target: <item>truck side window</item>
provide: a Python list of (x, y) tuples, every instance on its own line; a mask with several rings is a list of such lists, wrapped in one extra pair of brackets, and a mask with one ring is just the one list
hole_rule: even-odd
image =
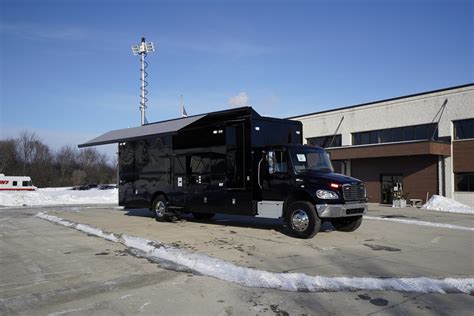
[(191, 173), (194, 174), (200, 174), (209, 173), (210, 171), (210, 157), (192, 156), (190, 161)]
[(185, 174), (186, 172), (186, 156), (176, 156), (175, 159), (174, 165), (174, 169), (176, 174)]
[(286, 152), (279, 150), (275, 150), (277, 151), (269, 151), (267, 156), (268, 162), (269, 174), (280, 173), (287, 173), (288, 171)]
[(208, 184), (210, 181), (210, 157), (206, 156), (201, 156), (196, 154), (192, 156), (188, 156), (188, 169), (187, 176), (189, 184)]

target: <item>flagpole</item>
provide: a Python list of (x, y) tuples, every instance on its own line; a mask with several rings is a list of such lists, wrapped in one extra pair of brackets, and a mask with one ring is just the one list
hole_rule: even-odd
[(183, 118), (188, 116), (184, 106), (183, 99), (183, 95), (180, 95), (180, 99), (181, 111), (181, 117), (183, 117)]

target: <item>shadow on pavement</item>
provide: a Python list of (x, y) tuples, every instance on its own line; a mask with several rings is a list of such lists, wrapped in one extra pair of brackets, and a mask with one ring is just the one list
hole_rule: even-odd
[[(250, 216), (245, 216), (222, 214), (216, 214), (212, 219), (202, 220), (195, 219), (192, 214), (180, 214), (176, 222), (180, 222), (180, 220), (197, 223), (204, 223), (210, 225), (215, 225), (237, 227), (270, 230), (274, 230), (290, 237), (291, 235), (283, 219), (258, 218)], [(145, 217), (149, 217), (153, 218), (153, 213), (148, 209), (126, 209), (124, 215), (128, 216)], [(321, 226), (320, 233), (325, 232), (330, 232), (334, 230), (334, 227), (328, 222), (323, 222)]]

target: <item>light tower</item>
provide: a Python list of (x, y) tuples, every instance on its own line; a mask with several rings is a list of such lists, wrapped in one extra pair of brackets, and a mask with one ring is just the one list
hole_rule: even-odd
[(148, 65), (145, 60), (145, 58), (149, 52), (155, 52), (154, 46), (152, 42), (146, 42), (143, 36), (140, 44), (132, 46), (132, 50), (134, 55), (140, 55), (141, 63), (141, 90), (140, 103), (141, 121), (141, 125), (144, 125), (146, 121), (145, 115), (146, 103), (149, 100), (145, 97), (149, 93), (146, 89), (148, 84), (146, 80), (145, 80), (148, 75), (145, 70)]

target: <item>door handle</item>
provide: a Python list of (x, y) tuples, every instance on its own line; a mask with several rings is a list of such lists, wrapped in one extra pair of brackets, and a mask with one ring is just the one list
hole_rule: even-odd
[(258, 164), (258, 168), (257, 172), (258, 172), (257, 178), (258, 184), (261, 190), (262, 188), (263, 190), (262, 184), (261, 186), (260, 173), (261, 164), (263, 160), (263, 158), (261, 158)]

